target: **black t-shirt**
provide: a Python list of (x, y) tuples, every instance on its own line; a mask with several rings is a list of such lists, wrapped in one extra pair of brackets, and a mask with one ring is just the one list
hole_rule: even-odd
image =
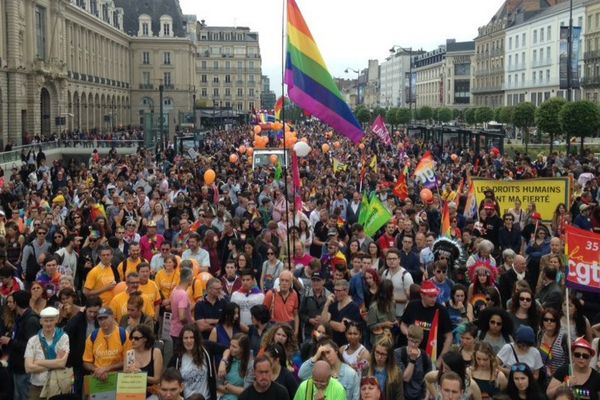
[(402, 317), (401, 321), (408, 325), (415, 324), (423, 328), (424, 336), (420, 346), (422, 350), (425, 350), (428, 342), (429, 334), (436, 310), (439, 310), (437, 344), (437, 355), (441, 354), (446, 334), (452, 331), (451, 321), (447, 310), (437, 303), (432, 307), (428, 308), (424, 307), (421, 300), (414, 300), (409, 302)]
[(262, 393), (257, 391), (253, 385), (250, 386), (243, 391), (239, 397), (239, 400), (254, 400), (258, 399), (265, 400), (291, 400), (285, 387), (275, 382), (273, 382), (267, 391)]
[[(584, 385), (579, 385), (573, 386), (573, 392), (578, 400), (600, 400), (599, 392), (600, 394), (600, 373), (593, 369), (588, 379)], [(566, 364), (561, 367), (557, 369), (553, 376), (553, 378), (557, 379), (559, 382), (564, 383), (565, 379), (568, 375), (568, 369), (569, 365)]]
[(286, 369), (281, 369), (281, 371), (275, 382), (285, 387), (288, 393), (290, 399), (293, 399), (298, 388), (298, 383), (290, 371)]
[[(338, 303), (337, 301), (329, 305), (328, 311), (330, 314), (330, 320), (336, 322), (341, 322), (345, 318), (354, 321), (361, 323), (361, 319), (359, 307), (354, 302), (350, 302), (350, 303), (340, 310), (338, 310)], [(341, 346), (347, 343), (345, 333), (334, 331), (332, 339), (340, 346)]]

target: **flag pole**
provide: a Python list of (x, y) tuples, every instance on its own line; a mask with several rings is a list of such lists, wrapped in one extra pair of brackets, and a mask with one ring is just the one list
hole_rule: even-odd
[[(288, 155), (286, 145), (285, 107), (285, 100), (284, 98), (281, 114), (281, 118), (283, 133), (283, 152), (284, 150), (283, 158), (284, 162), (283, 171), (285, 196), (286, 228), (287, 259), (288, 263), (288, 267), (292, 270), (291, 256), (290, 235), (289, 206), (289, 197), (288, 180), (289, 176), (288, 167)], [(282, 36), (281, 43), (281, 61), (282, 65), (281, 74), (281, 95), (284, 96), (285, 64), (285, 53), (286, 31), (286, 0), (282, 0), (282, 21), (281, 32)]]
[[(570, 301), (569, 298), (569, 289), (567, 286), (565, 289), (565, 301), (566, 309), (567, 329), (568, 351), (568, 365), (569, 367), (568, 376), (572, 376), (573, 371), (572, 370), (572, 352), (571, 345), (572, 341), (571, 332), (571, 322), (569, 306)], [(568, 384), (570, 385), (570, 381)]]

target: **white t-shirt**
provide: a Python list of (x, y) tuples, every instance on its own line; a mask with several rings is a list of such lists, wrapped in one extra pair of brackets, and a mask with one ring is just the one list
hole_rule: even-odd
[(528, 352), (523, 355), (519, 353), (517, 354), (518, 358), (518, 362), (515, 357), (515, 353), (513, 350), (514, 348), (516, 352), (516, 345), (510, 343), (504, 345), (500, 350), (496, 356), (502, 361), (503, 365), (509, 367), (519, 362), (528, 365), (533, 372), (543, 367), (544, 364), (542, 360), (541, 355), (538, 349), (530, 345)]
[(264, 300), (264, 295), (262, 292), (258, 293), (252, 293), (248, 294), (238, 291), (237, 291), (232, 294), (231, 298), (231, 302), (237, 304), (240, 308), (240, 322), (246, 325), (252, 325), (252, 321), (250, 309), (255, 305), (262, 305)]
[(197, 253), (192, 253), (191, 249), (188, 249), (183, 252), (181, 259), (184, 260), (196, 260), (201, 267), (205, 267), (210, 268), (210, 258), (209, 254), (205, 249), (199, 248)]
[(193, 394), (202, 394), (206, 400), (211, 398), (208, 384), (208, 372), (206, 364), (204, 364), (200, 367), (194, 363), (192, 357), (186, 353), (182, 356), (181, 365), (179, 369), (183, 379), (184, 387), (183, 397), (188, 398)]
[[(27, 343), (24, 355), (25, 358), (30, 358), (33, 360), (41, 360), (46, 359), (38, 334), (36, 334), (29, 339)], [(67, 334), (63, 332), (55, 347), (55, 350), (57, 354), (62, 351), (69, 353), (70, 349), (69, 342), (69, 338)], [(34, 373), (30, 374), (30, 384), (37, 386), (43, 386), (47, 380), (48, 376), (48, 372), (42, 372), (40, 373)], [(49, 345), (53, 342), (49, 341)]]
[[(396, 273), (392, 275), (390, 270), (388, 269), (385, 270), (382, 276), (383, 279), (390, 279), (392, 282), (394, 290), (394, 298), (397, 298), (404, 294), (408, 300), (410, 287), (414, 282), (412, 277), (410, 273), (401, 266), (396, 272)], [(396, 303), (396, 317), (400, 318), (403, 314), (407, 303), (402, 304), (400, 303)]]

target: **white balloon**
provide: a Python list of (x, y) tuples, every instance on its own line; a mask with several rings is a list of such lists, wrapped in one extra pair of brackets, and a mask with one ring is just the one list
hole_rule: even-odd
[(310, 146), (306, 143), (302, 141), (298, 141), (293, 147), (293, 149), (296, 153), (298, 157), (304, 157), (308, 155), (311, 151), (312, 150)]

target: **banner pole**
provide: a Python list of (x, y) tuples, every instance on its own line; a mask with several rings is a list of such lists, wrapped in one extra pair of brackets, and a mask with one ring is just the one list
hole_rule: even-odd
[[(569, 289), (570, 288), (566, 287), (565, 292), (565, 297), (567, 324), (567, 329), (568, 351), (568, 356), (569, 376), (572, 376), (573, 371), (572, 362), (573, 358), (572, 357), (572, 352), (571, 345), (572, 341), (571, 332), (571, 321), (569, 307), (570, 300), (569, 299)], [(570, 382), (569, 385), (570, 387)]]

